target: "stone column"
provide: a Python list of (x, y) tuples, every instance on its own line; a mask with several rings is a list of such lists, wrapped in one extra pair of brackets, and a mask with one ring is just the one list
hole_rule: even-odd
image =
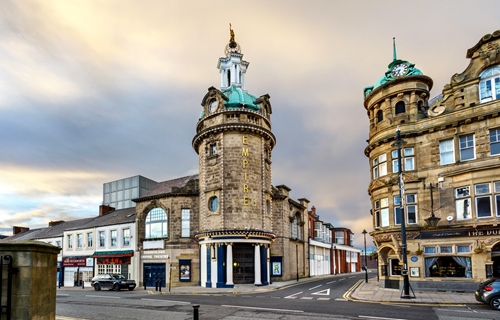
[(206, 287), (207, 277), (207, 255), (206, 253), (207, 251), (205, 243), (200, 246), (200, 279), (201, 285), (202, 287)]
[(262, 285), (261, 280), (261, 268), (260, 249), (260, 244), (255, 244), (254, 257), (254, 276), (255, 280), (254, 284), (257, 285)]
[(230, 244), (227, 244), (227, 248), (226, 267), (226, 285), (234, 285), (233, 280), (233, 266), (232, 247), (232, 243), (228, 243)]
[(271, 269), (270, 264), (270, 247), (271, 246), (267, 247), (267, 260), (266, 264), (267, 270), (268, 271), (267, 274), (267, 281), (269, 285), (271, 283), (270, 278)]

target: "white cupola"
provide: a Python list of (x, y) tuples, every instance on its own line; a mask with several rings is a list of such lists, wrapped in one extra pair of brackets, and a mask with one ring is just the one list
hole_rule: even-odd
[(225, 53), (226, 57), (219, 58), (217, 67), (220, 71), (221, 79), (221, 90), (227, 90), (233, 86), (241, 88), (243, 91), (245, 88), (244, 83), (246, 70), (247, 70), (249, 63), (243, 60), (242, 59), (243, 55), (240, 47), (235, 41), (234, 34), (230, 23), (230, 40), (225, 49)]

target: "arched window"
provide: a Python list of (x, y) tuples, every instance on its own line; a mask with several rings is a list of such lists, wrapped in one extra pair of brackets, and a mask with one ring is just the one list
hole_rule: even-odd
[(291, 233), (291, 238), (296, 239), (302, 239), (299, 226), (300, 224), (300, 214), (297, 212), (294, 217), (292, 224)]
[(229, 70), (227, 70), (227, 86), (230, 87), (231, 85), (231, 71)]
[(146, 229), (145, 233), (146, 239), (151, 238), (163, 238), (168, 236), (168, 218), (166, 213), (163, 209), (159, 208), (154, 208), (147, 214), (145, 222), (145, 229)]
[(377, 113), (376, 117), (377, 119), (377, 123), (380, 123), (383, 119), (383, 112), (382, 110), (378, 110)]
[(479, 86), (480, 102), (486, 102), (498, 99), (500, 99), (500, 66), (498, 65), (483, 71), (480, 77), (481, 79)]
[(405, 103), (402, 101), (400, 101), (396, 103), (395, 108), (395, 113), (396, 115), (401, 113), (405, 113)]

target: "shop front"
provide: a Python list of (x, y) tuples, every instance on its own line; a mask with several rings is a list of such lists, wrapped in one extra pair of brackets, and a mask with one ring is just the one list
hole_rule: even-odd
[(90, 286), (90, 283), (94, 275), (93, 266), (94, 268), (94, 262), (92, 257), (84, 256), (86, 257), (63, 257), (62, 261), (62, 265), (63, 269), (64, 279), (63, 283), (65, 287), (84, 286)]
[(137, 280), (133, 279), (133, 275), (132, 260), (134, 256), (134, 250), (125, 250), (123, 251), (109, 251), (95, 252), (93, 256), (96, 261), (96, 267), (97, 274), (120, 274), (124, 276), (128, 279)]

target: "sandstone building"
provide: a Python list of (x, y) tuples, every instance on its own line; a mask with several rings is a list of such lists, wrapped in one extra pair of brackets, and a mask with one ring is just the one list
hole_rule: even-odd
[[(465, 54), (470, 63), (465, 70), (454, 74), (439, 96), (429, 100), (429, 95), (433, 82), (410, 62), (398, 59), (396, 53), (386, 72), (374, 85), (364, 89), (364, 103), (369, 120), (369, 141), (364, 154), (370, 159), (371, 181), (368, 187), (371, 203), (374, 229), (371, 233), (377, 246), (381, 287), (400, 287), (402, 263), (401, 223), (405, 221), (410, 282), (413, 289), (474, 290), (478, 283), (489, 277), (500, 275), (500, 227), (498, 223), (500, 216), (500, 87), (500, 30), (484, 36)], [(397, 127), (406, 143), (401, 148), (403, 192), (401, 198), (398, 180), (398, 157), (395, 142)]]

